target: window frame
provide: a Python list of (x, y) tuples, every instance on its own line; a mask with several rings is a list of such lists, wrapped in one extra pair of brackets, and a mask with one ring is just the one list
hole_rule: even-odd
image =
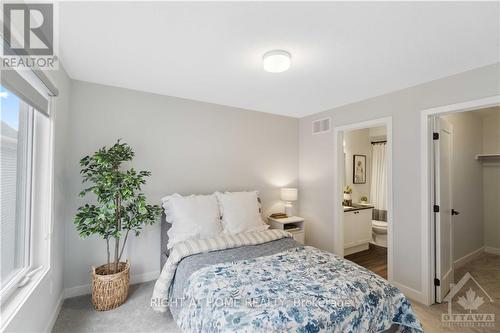
[(27, 158), (25, 174), (26, 180), (26, 185), (23, 193), (25, 202), (24, 213), (24, 250), (24, 265), (19, 271), (14, 274), (0, 291), (1, 304), (3, 305), (10, 297), (33, 270), (33, 255), (34, 247), (33, 236), (34, 228), (33, 217), (34, 186), (33, 187), (34, 175), (34, 161), (35, 115), (36, 109), (28, 103), (23, 101), (28, 106), (27, 115), (27, 141), (26, 154)]
[(31, 250), (24, 254), (29, 254), (29, 263), (23, 270), (16, 273), (16, 284), (13, 277), (9, 283), (9, 294), (1, 295), (0, 300), (0, 331), (7, 329), (16, 315), (43, 284), (51, 289), (48, 293), (52, 294), (52, 281), (51, 274), (52, 268), (53, 242), (55, 174), (54, 176), (56, 119), (56, 97), (60, 94), (49, 76), (40, 70), (25, 71), (14, 69), (6, 69), (2, 74), (14, 72), (15, 74), (0, 76), (2, 87), (6, 83), (21, 91), (34, 89), (25, 96), (29, 100), (31, 94), (39, 94), (48, 101), (46, 106), (39, 110), (31, 103), (26, 103), (33, 108), (31, 126), (31, 169), (29, 174), (31, 187), (27, 194), (31, 200), (29, 205), (30, 221), (30, 232), (29, 245)]

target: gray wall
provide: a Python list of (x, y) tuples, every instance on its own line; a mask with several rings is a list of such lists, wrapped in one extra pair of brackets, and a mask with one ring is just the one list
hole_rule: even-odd
[(453, 149), (452, 153), (453, 163), (452, 199), (454, 208), (461, 212), (459, 215), (453, 217), (453, 260), (455, 261), (484, 246), (483, 235), (483, 169), (481, 164), (475, 159), (475, 155), (482, 151), (483, 132), (482, 119), (481, 115), (476, 112), (463, 112), (449, 115), (442, 117), (447, 121), (453, 125)]
[[(496, 249), (496, 253), (500, 253), (500, 164), (498, 162), (494, 165), (483, 164), (483, 187), (484, 209), (484, 232), (485, 246)], [(483, 118), (483, 153), (500, 153), (500, 107), (497, 111), (488, 115)]]
[(46, 72), (59, 90), (59, 95), (56, 100), (54, 151), (54, 210), (53, 215), (54, 223), (51, 241), (51, 266), (47, 275), (43, 278), (30, 296), (21, 307), (5, 330), (9, 332), (40, 332), (50, 328), (49, 324), (58, 309), (58, 303), (61, 299), (63, 288), (63, 268), (65, 250), (64, 245), (64, 236), (66, 209), (66, 186), (67, 180), (65, 172), (67, 163), (68, 141), (69, 111), (69, 103), (71, 92), (71, 81), (64, 70), (61, 63), (59, 64), (60, 70)]
[[(344, 132), (344, 139), (345, 145), (344, 149), (345, 155), (345, 171), (346, 175), (345, 183), (353, 189), (351, 196), (354, 203), (358, 203), (361, 196), (365, 195), (370, 198), (371, 173), (372, 169), (371, 158), (371, 145), (369, 133), (370, 133), (370, 128), (350, 131)], [(365, 169), (366, 174), (366, 184), (353, 184), (353, 154), (360, 155), (366, 155), (366, 161)]]
[[(105, 242), (95, 237), (83, 240), (78, 236), (72, 221), (77, 208), (85, 202), (77, 196), (82, 187), (78, 162), (80, 158), (95, 151), (103, 145), (112, 145), (118, 137), (132, 146), (136, 153), (134, 168), (151, 171), (152, 175), (144, 189), (150, 203), (159, 203), (162, 196), (176, 192), (183, 194), (208, 193), (218, 190), (260, 190), (265, 214), (282, 209), (279, 199), (279, 186), (298, 186), (298, 119), (274, 115), (147, 93), (77, 81), (73, 81), (71, 105), (71, 121), (68, 144), (71, 148), (68, 152), (65, 163), (68, 170), (65, 224), (66, 228), (65, 267), (64, 286), (68, 288), (87, 285), (90, 281), (90, 266), (105, 263)], [(128, 255), (132, 265), (132, 276), (155, 278), (159, 272), (160, 228), (157, 224), (146, 228), (139, 237), (130, 239)]]
[(393, 124), (393, 158), (394, 278), (394, 282), (422, 293), (422, 257), (421, 213), (420, 144), (420, 110), (438, 106), (467, 101), (499, 94), (500, 90), (499, 76), (500, 68), (499, 63), (392, 93), (340, 107), (300, 119), (299, 149), (300, 153), (299, 166), (300, 188), (301, 192), (300, 201), (301, 214), (308, 221), (306, 227), (306, 242), (323, 249), (334, 251), (333, 221), (334, 211), (332, 206), (333, 190), (333, 132), (311, 136), (311, 121), (326, 116), (332, 116), (332, 126), (339, 126), (382, 117), (392, 116)]

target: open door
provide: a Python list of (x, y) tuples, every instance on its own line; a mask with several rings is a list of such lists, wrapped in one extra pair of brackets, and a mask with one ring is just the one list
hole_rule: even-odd
[(452, 199), (452, 141), (453, 129), (451, 124), (437, 116), (435, 119), (434, 141), (435, 183), (435, 204), (434, 208), (435, 214), (435, 241), (436, 261), (435, 274), (436, 302), (441, 303), (443, 299), (450, 290), (450, 284), (454, 282), (453, 266), (452, 237), (452, 214), (453, 210)]

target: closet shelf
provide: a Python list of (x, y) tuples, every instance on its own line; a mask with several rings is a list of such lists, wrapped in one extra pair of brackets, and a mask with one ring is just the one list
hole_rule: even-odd
[(500, 161), (500, 153), (492, 153), (488, 154), (477, 154), (475, 158), (480, 161)]

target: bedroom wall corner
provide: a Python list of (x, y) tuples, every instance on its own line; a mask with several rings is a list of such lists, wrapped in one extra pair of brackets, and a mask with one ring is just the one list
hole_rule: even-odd
[[(482, 165), (483, 174), (483, 190), (484, 228), (484, 244), (488, 252), (500, 254), (500, 205), (498, 204), (500, 196), (500, 167), (498, 164), (494, 165)], [(500, 110), (499, 110), (483, 118), (483, 153), (496, 153), (500, 152)]]
[[(220, 191), (258, 190), (261, 195), (264, 216), (282, 209), (279, 187), (298, 187), (298, 119), (184, 99), (79, 81), (73, 81), (69, 143), (71, 149), (67, 157), (66, 235), (64, 287), (66, 296), (87, 293), (90, 280), (90, 267), (105, 262), (105, 242), (95, 237), (82, 240), (78, 235), (72, 222), (76, 210), (84, 201), (77, 197), (82, 185), (78, 160), (105, 145), (110, 146), (119, 138), (131, 145), (136, 154), (133, 164), (135, 168), (153, 172), (144, 189), (149, 202), (158, 204), (163, 196), (177, 192), (184, 195), (209, 193)], [(160, 224), (146, 227), (140, 236), (130, 238), (125, 254), (131, 261), (131, 275), (137, 277), (135, 281), (153, 280), (158, 276), (160, 249)]]
[(414, 124), (420, 124), (420, 112), (426, 109), (497, 95), (500, 90), (500, 62), (433, 81), (301, 118), (299, 125), (299, 171), (300, 187), (302, 194), (300, 198), (301, 214), (307, 219), (306, 243), (330, 251), (334, 250), (333, 219), (334, 214), (331, 200), (333, 196), (333, 161), (334, 141), (332, 132), (316, 135), (311, 134), (311, 121), (330, 116), (332, 120), (332, 128), (389, 116), (393, 119), (392, 127), (393, 157), (393, 227), (394, 253), (393, 282), (413, 298), (422, 303), (427, 303), (428, 292), (425, 288), (427, 276), (423, 276), (424, 266), (428, 267), (430, 258), (424, 258), (421, 211), (420, 128)]

